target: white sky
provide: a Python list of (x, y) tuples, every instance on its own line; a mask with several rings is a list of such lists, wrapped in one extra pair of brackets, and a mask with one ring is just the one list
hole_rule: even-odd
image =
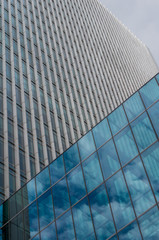
[(131, 32), (135, 34), (143, 43), (147, 45), (151, 52), (159, 67), (159, 0), (98, 0), (112, 12), (112, 14), (116, 16), (125, 26), (129, 28)]

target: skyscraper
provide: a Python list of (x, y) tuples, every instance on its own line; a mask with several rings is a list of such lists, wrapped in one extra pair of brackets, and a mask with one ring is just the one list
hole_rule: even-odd
[(101, 6), (97, 0), (86, 1), (82, 0), (67, 0), (63, 1), (57, 0), (52, 1), (48, 0), (5, 0), (0, 3), (0, 120), (0, 194), (1, 202), (15, 192), (27, 181), (51, 162), (65, 150), (131, 95), (154, 75), (159, 71), (147, 48), (135, 37), (105, 9)]

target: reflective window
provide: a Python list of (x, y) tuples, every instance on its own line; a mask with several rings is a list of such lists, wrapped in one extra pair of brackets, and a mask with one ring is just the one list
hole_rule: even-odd
[(100, 161), (101, 164), (104, 177), (104, 179), (108, 178), (110, 176), (116, 171), (120, 168), (120, 166), (116, 151), (114, 145), (113, 140), (111, 140), (108, 142), (98, 150), (98, 153)]
[(52, 188), (53, 190), (53, 198), (55, 211), (56, 217), (57, 217), (65, 211), (70, 207), (68, 192), (66, 181), (65, 177), (64, 179), (63, 179), (59, 182)]
[(124, 179), (121, 171), (120, 171), (112, 177), (106, 182), (109, 198), (112, 208), (115, 220), (117, 229), (119, 229), (123, 227), (134, 219), (134, 214), (133, 210), (129, 196)]
[(79, 200), (85, 195), (86, 195), (86, 191), (84, 182), (83, 175), (81, 167), (81, 165), (80, 165), (71, 172), (67, 175), (68, 184), (69, 188), (71, 203), (72, 205), (76, 203)]
[(149, 183), (145, 172), (141, 161), (139, 157), (138, 157), (130, 163), (124, 168), (124, 171), (126, 179), (128, 186), (132, 199), (135, 209), (137, 216), (138, 216), (141, 214), (153, 205), (155, 202)]
[(23, 188), (22, 190), (23, 194), (23, 202), (24, 206), (28, 205), (30, 203), (36, 198), (35, 183), (35, 179), (33, 179), (27, 183)]
[(64, 170), (63, 157), (61, 156), (59, 157), (54, 161), (50, 164), (50, 170), (51, 180), (51, 184), (53, 184), (57, 182), (60, 178), (64, 176), (65, 172)]
[(138, 92), (136, 93), (123, 103), (126, 113), (128, 117), (129, 121), (131, 121), (135, 118), (141, 113), (145, 110), (145, 109), (142, 102)]
[(37, 235), (33, 238), (31, 239), (33, 240), (40, 240), (40, 236), (38, 235)]
[(148, 108), (148, 112), (149, 114), (154, 127), (158, 135), (159, 138), (159, 102), (157, 102), (157, 103), (153, 105), (149, 110)]
[(143, 114), (138, 118), (131, 124), (132, 128), (135, 138), (136, 141), (140, 151), (144, 150), (146, 148), (156, 140), (156, 137), (151, 124), (146, 112)]
[(156, 77), (156, 78), (159, 84), (159, 73)]
[(104, 119), (104, 120), (97, 125), (97, 126), (92, 129), (92, 130), (94, 137), (96, 145), (97, 148), (101, 146), (103, 144), (110, 138), (111, 138), (111, 135), (107, 120), (108, 119)]
[(142, 158), (144, 162), (145, 167), (152, 185), (154, 191), (157, 199), (159, 201), (159, 168), (159, 144), (157, 141), (157, 143), (153, 145), (149, 148), (142, 154)]
[(86, 184), (88, 192), (92, 190), (102, 182), (103, 180), (101, 171), (98, 158), (97, 153), (95, 153), (92, 155), (86, 160), (82, 163), (83, 167), (84, 174), (86, 182)]
[(48, 167), (46, 168), (37, 175), (36, 178), (37, 194), (39, 196), (41, 194), (50, 187), (50, 182), (49, 171)]
[(74, 167), (80, 162), (79, 155), (78, 151), (77, 144), (75, 144), (71, 147), (65, 152), (64, 153), (63, 155), (66, 169), (66, 172), (70, 171), (73, 167)]
[(159, 211), (157, 207), (155, 207), (149, 211), (140, 218), (139, 219), (139, 223), (143, 237), (143, 239), (150, 240), (155, 240), (159, 239)]
[(149, 82), (143, 87), (139, 90), (142, 98), (146, 107), (148, 107), (157, 100), (159, 99), (159, 87), (155, 79), (154, 79)]
[(115, 229), (112, 217), (110, 210), (109, 204), (104, 185), (102, 185), (94, 191), (89, 195), (90, 204), (93, 218), (93, 222), (94, 222), (97, 239), (104, 240), (106, 239), (115, 233)]
[(120, 160), (123, 166), (125, 164), (137, 155), (138, 153), (136, 145), (134, 141), (134, 139), (129, 126), (128, 126), (117, 135), (114, 138), (117, 149), (119, 156)]
[(56, 221), (57, 229), (58, 240), (67, 240), (69, 239), (74, 240), (75, 238), (73, 225), (71, 211), (69, 211), (63, 215)]
[(122, 106), (119, 107), (108, 116), (109, 123), (112, 131), (113, 135), (117, 133), (120, 130), (126, 125), (128, 124), (124, 111)]
[(40, 229), (42, 229), (46, 226), (51, 222), (52, 222), (54, 218), (53, 209), (53, 204), (51, 190), (48, 191), (38, 199), (38, 209), (39, 215)]
[(140, 234), (138, 226), (136, 222), (136, 221), (134, 222), (133, 223), (129, 225), (124, 229), (120, 232), (118, 233), (119, 239), (120, 240), (137, 240), (135, 239), (139, 240), (142, 239)]
[(91, 218), (90, 210), (88, 205), (88, 201), (87, 198), (85, 198), (76, 205), (72, 208), (74, 221), (75, 225), (76, 236), (78, 240), (85, 239), (95, 239), (94, 234), (93, 226)]
[(57, 239), (56, 236), (55, 223), (53, 223), (50, 225), (45, 229), (41, 232), (41, 240), (52, 240), (50, 239), (55, 240)]
[(95, 146), (91, 130), (90, 132), (89, 132), (78, 141), (78, 143), (80, 154), (82, 160), (89, 156), (91, 153), (95, 151)]

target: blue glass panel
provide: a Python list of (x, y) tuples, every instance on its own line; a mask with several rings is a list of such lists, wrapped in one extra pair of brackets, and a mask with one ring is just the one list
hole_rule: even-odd
[(111, 135), (107, 120), (108, 119), (104, 119), (104, 120), (97, 125), (97, 126), (92, 129), (92, 130), (94, 137), (96, 145), (97, 148), (101, 146), (103, 144), (110, 138), (111, 138)]
[(115, 236), (109, 239), (110, 240), (118, 240), (117, 236)]
[(66, 169), (66, 172), (70, 171), (71, 169), (77, 165), (80, 161), (79, 155), (78, 151), (77, 144), (75, 144), (71, 147), (65, 152), (64, 153), (63, 155)]
[(144, 212), (149, 208), (155, 204), (155, 202), (149, 183), (145, 172), (143, 166), (139, 157), (138, 157), (130, 163), (124, 168), (124, 171), (126, 179), (129, 189), (133, 202), (137, 216), (138, 216)]
[(23, 205), (25, 206), (31, 203), (36, 197), (35, 182), (35, 178), (34, 178), (26, 184), (23, 188)]
[(134, 135), (138, 146), (140, 151), (144, 150), (146, 148), (156, 140), (156, 137), (151, 124), (146, 112), (143, 114), (132, 123), (131, 124)]
[(67, 175), (68, 184), (69, 188), (71, 203), (72, 205), (76, 203), (79, 200), (85, 195), (86, 195), (86, 191), (84, 182), (83, 175), (81, 167), (81, 165), (80, 165), (71, 172)]
[(117, 149), (119, 156), (120, 160), (123, 166), (125, 164), (132, 159), (138, 154), (138, 151), (136, 145), (134, 141), (134, 139), (129, 126), (124, 129), (117, 135), (114, 138)]
[(134, 214), (133, 210), (129, 196), (124, 179), (121, 171), (120, 171), (112, 177), (106, 182), (106, 184), (108, 191), (109, 198), (112, 208), (116, 224), (118, 230), (119, 229), (123, 227), (134, 219)]
[(88, 204), (88, 202), (87, 198), (85, 198), (76, 205), (72, 208), (74, 221), (75, 225), (76, 236), (78, 240), (87, 239), (93, 239), (94, 235), (93, 225), (92, 223), (90, 211)]
[(39, 230), (38, 225), (38, 221), (37, 206), (35, 201), (33, 204), (31, 204), (28, 208), (24, 210), (24, 219), (25, 231), (28, 232), (28, 236), (32, 237), (36, 234), (37, 234)]
[(38, 235), (33, 238), (31, 239), (34, 240), (40, 240), (40, 236)]
[(98, 150), (98, 153), (102, 168), (102, 169), (104, 176), (105, 179), (112, 175), (112, 174), (120, 168), (120, 166), (116, 151), (114, 145), (113, 141), (111, 140), (108, 142)]
[(124, 112), (123, 107), (122, 105), (119, 107), (108, 116), (109, 123), (112, 131), (113, 135), (117, 133), (120, 130), (126, 125), (128, 124), (127, 119)]
[(89, 195), (90, 204), (95, 228), (97, 239), (104, 240), (108, 238), (115, 233), (115, 229), (112, 217), (110, 210), (109, 204), (104, 185), (102, 185), (94, 191)]
[(3, 223), (3, 205), (0, 205), (0, 227), (2, 227)]
[(149, 110), (148, 108), (148, 112), (152, 121), (154, 127), (158, 135), (159, 138), (159, 102), (157, 102), (157, 103), (153, 105)]
[(63, 213), (66, 210), (70, 207), (68, 192), (66, 181), (65, 177), (64, 179), (63, 179), (59, 182), (52, 188), (53, 190), (53, 198), (55, 211), (56, 217)]
[(53, 221), (54, 217), (53, 210), (53, 204), (51, 190), (48, 191), (38, 199), (38, 207), (39, 215), (40, 229), (44, 228), (46, 226), (52, 221)]
[(159, 82), (159, 73), (156, 77), (158, 84)]
[(63, 158), (63, 157), (61, 156), (59, 157), (54, 161), (50, 164), (50, 170), (51, 180), (51, 184), (57, 183), (56, 182), (61, 178), (65, 175), (64, 167)]
[(148, 107), (157, 100), (159, 99), (159, 87), (155, 79), (152, 79), (152, 80), (145, 85), (145, 86), (140, 89), (140, 93), (144, 102), (145, 106)]
[(86, 184), (88, 192), (92, 190), (102, 182), (103, 180), (101, 171), (98, 158), (97, 153), (95, 153), (92, 155), (86, 160), (82, 163), (84, 174), (86, 182)]
[(119, 239), (120, 240), (138, 240), (142, 239), (140, 234), (138, 226), (136, 222), (136, 221), (134, 222), (133, 223), (129, 225), (124, 229), (120, 232), (118, 233)]
[(82, 160), (89, 156), (91, 153), (95, 151), (95, 146), (91, 130), (90, 132), (89, 132), (78, 141), (78, 143), (80, 154)]
[(56, 236), (55, 223), (53, 223), (50, 225), (45, 229), (41, 232), (41, 240), (56, 240), (57, 239)]
[(153, 145), (149, 148), (141, 155), (148, 174), (150, 180), (154, 191), (157, 199), (159, 202), (159, 144), (157, 141), (157, 143)]
[(136, 118), (139, 114), (143, 112), (145, 109), (142, 102), (138, 92), (136, 93), (132, 96), (123, 104), (127, 115), (129, 120), (130, 121), (131, 121)]
[(140, 218), (139, 219), (139, 223), (143, 237), (144, 240), (158, 240), (159, 238), (159, 211), (157, 207), (155, 207), (149, 211)]
[(37, 175), (36, 178), (37, 194), (39, 196), (41, 194), (50, 187), (50, 182), (49, 171), (48, 167), (46, 168)]
[(75, 239), (75, 237), (73, 225), (71, 211), (69, 211), (63, 215), (56, 221), (57, 227), (58, 240), (66, 240), (71, 239), (71, 240)]

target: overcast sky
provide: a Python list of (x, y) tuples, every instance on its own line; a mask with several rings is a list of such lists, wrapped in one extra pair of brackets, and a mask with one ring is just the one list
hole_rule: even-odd
[(98, 0), (107, 8), (126, 26), (130, 29), (130, 31), (134, 33), (143, 43), (147, 45), (151, 52), (159, 67), (159, 0)]

